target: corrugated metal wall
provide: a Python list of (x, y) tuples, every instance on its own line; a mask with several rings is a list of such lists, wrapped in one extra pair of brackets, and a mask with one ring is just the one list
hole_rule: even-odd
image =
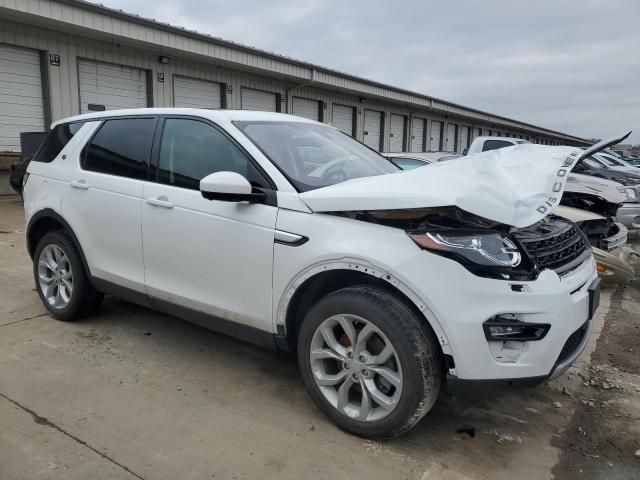
[[(78, 75), (78, 62), (83, 59), (139, 68), (149, 72), (151, 96), (153, 107), (174, 106), (174, 75), (223, 83), (225, 91), (226, 108), (241, 109), (241, 92), (243, 87), (276, 93), (281, 101), (281, 111), (291, 112), (293, 95), (321, 101), (323, 122), (330, 123), (333, 104), (356, 107), (356, 139), (363, 141), (363, 119), (365, 109), (383, 112), (383, 151), (389, 151), (390, 115), (401, 115), (408, 119), (414, 116), (426, 119), (426, 139), (430, 138), (431, 120), (441, 121), (445, 132), (449, 123), (493, 130), (493, 125), (469, 119), (470, 112), (443, 104), (439, 113), (428, 110), (417, 112), (425, 100), (398, 93), (396, 100), (413, 104), (389, 102), (389, 90), (340, 77), (326, 72), (318, 72), (315, 77), (316, 84), (296, 87), (301, 82), (290, 77), (303, 78), (310, 77), (309, 69), (288, 64), (282, 61), (241, 52), (189, 38), (97, 14), (84, 12), (75, 7), (62, 5), (51, 1), (32, 2), (31, 11), (39, 9), (39, 14), (87, 26), (91, 30), (120, 35), (136, 38), (142, 42), (151, 42), (157, 45), (189, 50), (200, 54), (190, 58), (172, 54), (169, 65), (158, 62), (159, 51), (116, 45), (112, 43), (4, 20), (0, 20), (0, 43), (30, 48), (60, 56), (60, 66), (48, 65), (44, 76), (48, 81), (50, 104), (50, 118), (54, 120), (80, 113)], [(330, 83), (336, 87), (361, 89), (361, 94), (349, 94), (319, 86), (318, 83)], [(223, 60), (262, 70), (260, 74), (230, 67)], [(516, 133), (534, 135), (540, 140), (551, 141), (537, 132), (521, 130)], [(405, 128), (404, 145), (409, 146), (410, 129)], [(16, 8), (25, 0), (14, 0), (9, 7)], [(7, 4), (8, 0), (0, 0), (0, 6)], [(207, 61), (205, 56), (216, 56)], [(501, 124), (501, 132), (507, 129)]]

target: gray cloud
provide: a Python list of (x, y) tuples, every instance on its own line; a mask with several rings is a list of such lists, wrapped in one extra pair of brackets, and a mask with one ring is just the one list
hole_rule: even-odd
[(101, 0), (105, 5), (241, 43), (506, 116), (584, 137), (603, 137), (634, 128), (633, 143), (640, 143), (640, 31), (638, 27), (640, 4), (637, 0), (593, 0), (589, 1), (541, 0), (534, 2), (493, 0), (489, 2), (466, 0), (449, 1), (401, 0), (377, 3), (361, 0), (246, 0), (233, 3), (219, 0), (137, 0)]

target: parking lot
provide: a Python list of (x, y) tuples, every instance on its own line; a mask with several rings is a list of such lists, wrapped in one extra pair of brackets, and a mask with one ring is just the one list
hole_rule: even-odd
[(23, 208), (17, 197), (3, 197), (0, 204), (0, 479), (117, 478), (169, 479), (208, 478), (407, 478), (412, 479), (513, 478), (515, 472), (523, 478), (638, 478), (640, 459), (633, 456), (640, 447), (640, 359), (637, 352), (640, 336), (640, 282), (604, 290), (591, 343), (579, 362), (557, 381), (533, 388), (498, 385), (449, 385), (432, 412), (410, 433), (392, 442), (374, 442), (343, 433), (321, 415), (307, 395), (292, 357), (254, 347), (155, 312), (109, 298), (97, 315), (78, 323), (60, 323), (47, 315), (33, 288), (31, 263), (25, 250)]

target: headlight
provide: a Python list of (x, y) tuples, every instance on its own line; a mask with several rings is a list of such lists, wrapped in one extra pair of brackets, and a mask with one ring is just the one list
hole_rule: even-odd
[(627, 197), (627, 200), (632, 201), (637, 201), (638, 197), (636, 189), (632, 187), (626, 187), (625, 186), (624, 191)]
[(498, 232), (479, 233), (444, 232), (432, 232), (418, 233), (408, 232), (409, 236), (421, 247), (428, 250), (453, 253), (462, 256), (467, 260), (477, 265), (492, 267), (517, 267), (522, 261), (521, 253), (513, 242)]

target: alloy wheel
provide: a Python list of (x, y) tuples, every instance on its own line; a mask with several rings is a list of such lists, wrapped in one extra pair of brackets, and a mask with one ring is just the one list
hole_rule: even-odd
[(73, 291), (73, 274), (68, 257), (60, 246), (53, 244), (48, 244), (41, 251), (38, 261), (38, 277), (39, 287), (43, 296), (51, 307), (58, 309), (63, 309), (68, 305), (71, 299)]
[(403, 381), (400, 363), (395, 349), (383, 332), (371, 322), (359, 316), (348, 314), (333, 315), (323, 321), (316, 330), (311, 341), (310, 356), (312, 374), (317, 385), (327, 401), (340, 412), (358, 421), (367, 422), (377, 421), (389, 415), (397, 406), (402, 393)]

